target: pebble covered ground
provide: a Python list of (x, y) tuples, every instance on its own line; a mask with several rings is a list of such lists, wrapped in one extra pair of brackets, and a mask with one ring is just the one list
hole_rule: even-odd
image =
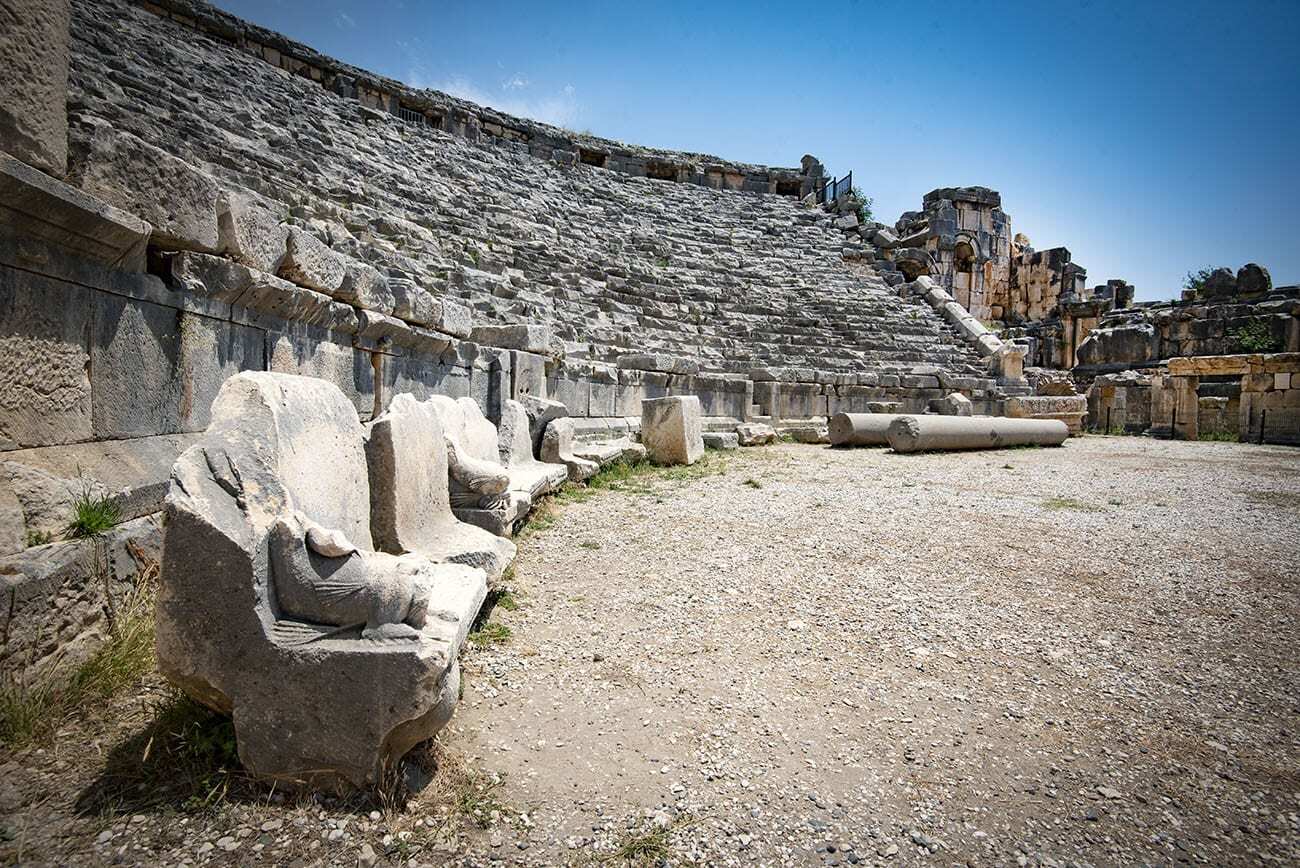
[[(228, 800), (211, 809), (109, 806), (93, 817), (72, 808), (116, 741), (139, 732), (71, 726), (54, 746), (0, 762), (0, 809), (9, 841), (0, 843), (0, 859), (35, 864), (493, 864), (938, 865), (1295, 864), (1300, 856), (1300, 450), (1085, 436), (1060, 448), (916, 456), (789, 444), (711, 456), (705, 472), (681, 479), (659, 477), (562, 507), (554, 524), (524, 538), (512, 583), (516, 608), (497, 604), (485, 637), (465, 655), (465, 697), (439, 748), (478, 787), (440, 790), (443, 802), (418, 800), (401, 812), (272, 795)], [(137, 694), (105, 710), (109, 718), (148, 698)], [(480, 821), (446, 824), (449, 809)]]
[(1300, 451), (1282, 448), (1089, 437), (1056, 448), (914, 456), (792, 445), (744, 452), (724, 474), (645, 494), (613, 495), (570, 507), (554, 528), (526, 544), (517, 570), (527, 608), (497, 615), (514, 631), (511, 641), (475, 657), (452, 737), (483, 768), (504, 776), (503, 799), (528, 811), (527, 823), (476, 844), (483, 855), (548, 865), (611, 852), (662, 826), (669, 860), (743, 865), (793, 863), (1080, 864), (1291, 862), (1300, 858)]

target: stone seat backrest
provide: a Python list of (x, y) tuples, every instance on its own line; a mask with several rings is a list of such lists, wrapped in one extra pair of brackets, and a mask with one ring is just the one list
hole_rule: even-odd
[(435, 529), (458, 523), (452, 514), (449, 493), (447, 452), (442, 422), (431, 401), (420, 401), (408, 392), (394, 396), (385, 413), (369, 425), (367, 452), (374, 480), (392, 479), (393, 485), (376, 487), (372, 494), (372, 530), (380, 547), (395, 553), (417, 550)]
[(431, 405), (439, 418), (444, 433), (448, 441), (459, 455), (501, 466), (496, 426), (485, 417), (478, 405), (471, 397), (453, 398), (447, 396), (435, 395), (426, 399), (425, 403)]

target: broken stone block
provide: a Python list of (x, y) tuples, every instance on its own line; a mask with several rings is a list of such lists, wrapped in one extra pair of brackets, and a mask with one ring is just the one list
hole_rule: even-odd
[(647, 447), (648, 458), (658, 464), (693, 464), (703, 456), (704, 446), (702, 436), (700, 403), (696, 396), (671, 396), (642, 400), (641, 441)]
[[(612, 441), (586, 442), (576, 439), (571, 450), (576, 457), (594, 462), (602, 468), (620, 462), (631, 464), (644, 460), (647, 454), (644, 446), (625, 437)], [(575, 438), (578, 434), (575, 423)]]
[(461, 563), (484, 570), (490, 583), (498, 579), (516, 556), (515, 543), (457, 519), (451, 509), (446, 441), (437, 412), (429, 403), (419, 401), (410, 393), (396, 394), (385, 413), (367, 425), (366, 448), (371, 494), (371, 527), (377, 549), (394, 554), (417, 553), (437, 563)]
[(226, 207), (220, 212), (218, 222), (219, 245), (222, 253), (245, 266), (270, 274), (275, 274), (286, 257), (289, 231), (288, 227), (282, 224), (283, 214), (271, 209), (251, 195), (240, 193), (227, 193)]
[(1006, 399), (1004, 412), (1008, 418), (1058, 419), (1066, 424), (1072, 437), (1081, 433), (1083, 421), (1088, 409), (1086, 396), (1074, 395), (1072, 396), (1013, 396)]
[[(348, 260), (310, 233), (297, 226), (289, 226), (287, 253), (277, 272), (279, 276), (299, 285), (336, 297), (343, 286), (347, 272)], [(353, 298), (359, 298), (356, 294), (359, 288), (353, 287)], [(354, 303), (350, 299), (340, 299)], [(389, 311), (378, 310), (383, 314)]]
[(709, 449), (724, 450), (730, 450), (739, 448), (739, 440), (738, 435), (734, 432), (709, 432), (705, 431), (702, 435), (705, 447)]
[(518, 396), (518, 401), (525, 410), (529, 418), (530, 434), (533, 444), (534, 455), (540, 457), (542, 441), (547, 427), (555, 419), (569, 416), (568, 408), (561, 402), (530, 394)]
[(374, 552), (370, 527), (370, 494), (361, 423), (342, 391), (318, 379), (251, 371), (229, 378), (213, 404), (211, 427), (175, 464), (165, 510), (166, 523), (156, 627), (158, 664), (164, 675), (196, 700), (233, 718), (240, 761), (249, 774), (288, 785), (342, 789), (374, 786), (411, 746), (432, 736), (450, 718), (459, 690), (458, 653), (487, 590), (483, 570), (457, 564), (435, 564), (422, 556)]
[(783, 428), (783, 432), (796, 442), (810, 444), (826, 444), (830, 442), (828, 428), (820, 425), (802, 425)]
[(954, 392), (942, 398), (930, 400), (929, 405), (931, 411), (942, 415), (963, 416), (972, 416), (972, 405), (970, 399), (958, 392)]
[(68, 141), (67, 113), (70, 7), (68, 0), (24, 0), (18, 3), (7, 2), (2, 6), (4, 26), (0, 28), (0, 57), (4, 58), (5, 74), (0, 77), (0, 149), (45, 172), (61, 178), (66, 173)]
[(84, 191), (148, 222), (152, 228), (150, 243), (161, 248), (216, 253), (221, 245), (217, 216), (223, 207), (221, 190), (215, 181), (204, 172), (124, 131), (115, 130), (107, 121), (87, 120), (73, 130), (70, 141), (69, 181)]
[(1267, 269), (1255, 263), (1249, 263), (1238, 270), (1236, 277), (1237, 292), (1242, 295), (1249, 295), (1267, 293), (1273, 288), (1271, 277)]
[(574, 438), (574, 429), (573, 420), (567, 416), (552, 420), (547, 426), (542, 441), (540, 456), (543, 461), (562, 464), (568, 468), (569, 477), (574, 481), (584, 481), (594, 475), (599, 469), (599, 463), (575, 455), (573, 450)]
[(777, 433), (772, 426), (762, 423), (744, 423), (737, 425), (736, 430), (739, 446), (748, 447), (772, 444), (777, 441)]

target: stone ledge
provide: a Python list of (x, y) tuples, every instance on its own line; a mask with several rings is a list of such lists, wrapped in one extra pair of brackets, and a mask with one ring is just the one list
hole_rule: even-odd
[[(0, 223), (21, 227), (24, 235), (40, 240), (96, 264), (132, 271), (143, 271), (146, 245), (152, 229), (147, 222), (31, 167), (6, 154), (0, 153)], [(28, 267), (38, 270), (49, 256), (40, 256)]]

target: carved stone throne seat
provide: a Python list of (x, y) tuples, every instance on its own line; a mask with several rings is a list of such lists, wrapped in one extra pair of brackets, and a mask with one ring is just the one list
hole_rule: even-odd
[(496, 426), (485, 417), (475, 401), (467, 397), (456, 399), (444, 396), (433, 396), (427, 400), (438, 415), (446, 440), (449, 470), (451, 506), (456, 517), (503, 537), (511, 536), (517, 523), (529, 512), (534, 497), (563, 483), (554, 481), (557, 471), (545, 470), (540, 473), (525, 467), (508, 468), (501, 463), (500, 439)]
[(370, 469), (371, 491), (371, 525), (378, 548), (396, 554), (414, 552), (437, 562), (461, 563), (481, 568), (487, 573), (489, 584), (499, 578), (516, 556), (516, 544), (481, 527), (461, 521), (453, 514), (449, 494), (448, 459), (446, 441), (440, 417), (430, 401), (419, 401), (412, 395), (405, 392), (394, 397), (385, 413), (367, 426), (366, 452)]
[(241, 763), (256, 776), (292, 783), (340, 788), (371, 785), (413, 745), (433, 735), (449, 719), (459, 692), (458, 653), (486, 593), (486, 574), (476, 567), (374, 551), (370, 526), (371, 501), (362, 427), (351, 404), (336, 386), (314, 378), (252, 371), (229, 378), (214, 401), (210, 429), (174, 464), (166, 507), (166, 532), (157, 616), (157, 652), (162, 673), (196, 699), (233, 717)]

